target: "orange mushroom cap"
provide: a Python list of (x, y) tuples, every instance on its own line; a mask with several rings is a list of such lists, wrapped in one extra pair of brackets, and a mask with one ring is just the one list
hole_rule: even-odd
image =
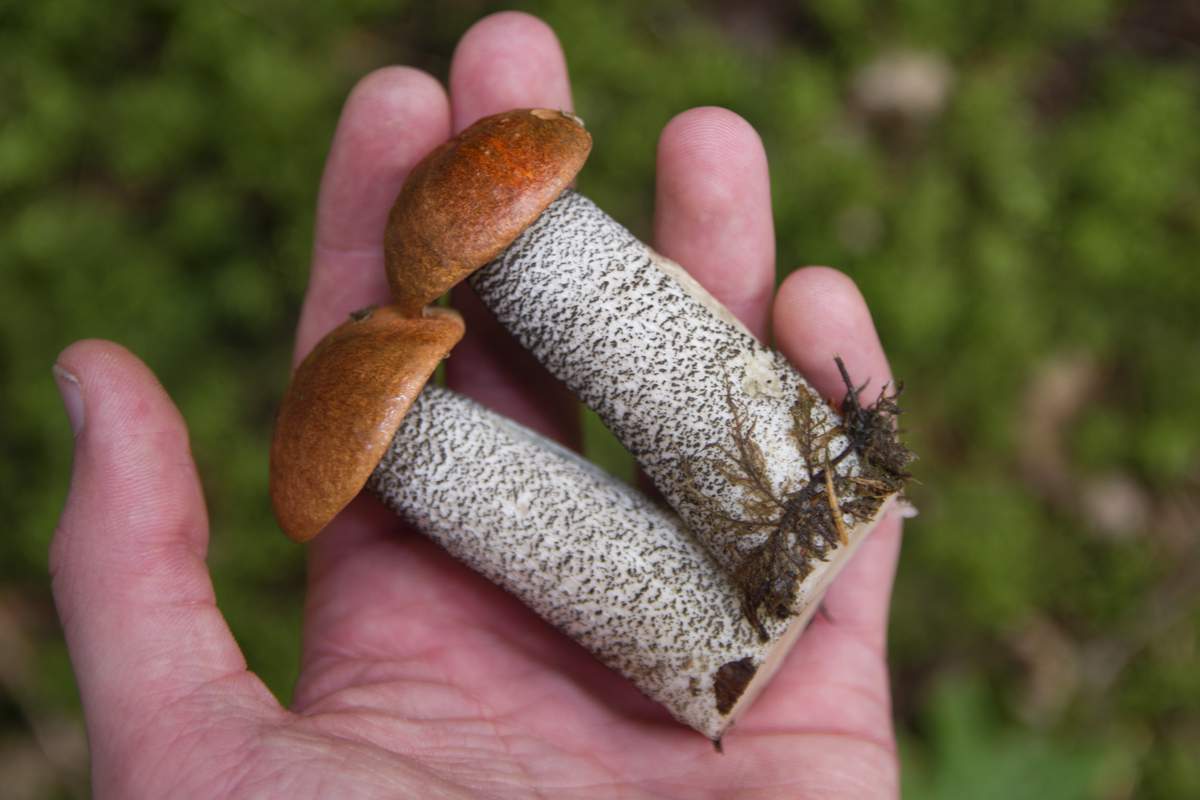
[(402, 420), (435, 368), (464, 334), (464, 324), (456, 311), (431, 307), (416, 316), (408, 316), (391, 306), (364, 310), (329, 333), (300, 364), (292, 378), (277, 417), (270, 457), (270, 492), (275, 515), (284, 532), (299, 543), (315, 536), (356, 496), (382, 458)]
[(470, 274), (496, 257), (566, 189), (587, 160), (592, 141), (581, 120), (568, 112), (544, 109), (517, 109), (481, 119), (433, 151), (412, 170), (392, 208), (385, 237), (386, 268), (395, 303), (408, 314), (431, 303)]

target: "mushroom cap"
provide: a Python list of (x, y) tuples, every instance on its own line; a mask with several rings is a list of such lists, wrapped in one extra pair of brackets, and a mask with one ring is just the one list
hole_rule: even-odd
[(270, 492), (275, 515), (284, 532), (299, 543), (314, 537), (357, 495), (385, 453), (401, 421), (438, 364), (461, 338), (465, 330), (461, 317), (452, 309), (428, 308), (417, 317), (404, 316), (393, 306), (363, 310), (329, 333), (300, 364), (292, 378), (277, 417), (270, 457)]
[(586, 160), (593, 143), (581, 120), (568, 112), (544, 109), (519, 109), (483, 118), (431, 152), (410, 173), (390, 213), (385, 239), (386, 269), (395, 304), (409, 313), (430, 303), (501, 253), (573, 180)]

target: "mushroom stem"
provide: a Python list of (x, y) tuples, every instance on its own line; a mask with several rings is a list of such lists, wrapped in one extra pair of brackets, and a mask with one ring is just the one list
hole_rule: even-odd
[[(902, 487), (907, 451), (898, 454), (887, 406), (883, 410), (862, 409), (852, 386), (842, 407), (860, 414), (843, 420), (780, 355), (764, 346), (681, 267), (651, 250), (582, 195), (567, 190), (494, 261), (471, 278), (479, 295), (517, 339), (594, 410), (634, 456), (686, 525), (734, 582), (747, 620), (763, 640), (773, 637), (768, 618), (781, 620), (811, 611), (830, 572), (838, 569), (875, 519), (882, 504)], [(864, 447), (870, 436), (850, 424), (854, 420), (879, 439), (892, 459), (885, 465)]]
[(724, 573), (673, 515), (573, 453), (451, 391), (428, 385), (412, 406), (366, 487), (460, 560), (504, 588), (665, 706), (675, 718), (717, 741), (769, 679), (808, 615), (785, 622), (770, 621), (768, 641), (762, 641), (742, 618), (739, 595)]

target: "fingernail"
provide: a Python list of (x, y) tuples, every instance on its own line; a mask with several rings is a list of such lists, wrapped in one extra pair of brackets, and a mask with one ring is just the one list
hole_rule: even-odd
[(55, 381), (58, 387), (73, 434), (77, 437), (82, 430), (84, 423), (84, 407), (79, 380), (76, 376), (56, 363), (52, 368)]

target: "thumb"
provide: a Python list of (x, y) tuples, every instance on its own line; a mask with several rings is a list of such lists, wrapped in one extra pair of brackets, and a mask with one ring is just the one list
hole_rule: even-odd
[(69, 495), (51, 546), (50, 563), (54, 595), (84, 705), (97, 782), (105, 780), (102, 772), (146, 752), (157, 737), (149, 732), (158, 712), (170, 708), (169, 719), (202, 710), (191, 707), (206, 694), (200, 688), (215, 687), (273, 704), (268, 691), (245, 671), (245, 662), (217, 606), (205, 559), (208, 537), (206, 512), (183, 420), (152, 372), (126, 350), (110, 342), (86, 341), (74, 344), (62, 353), (53, 369), (75, 434), (74, 466)]

